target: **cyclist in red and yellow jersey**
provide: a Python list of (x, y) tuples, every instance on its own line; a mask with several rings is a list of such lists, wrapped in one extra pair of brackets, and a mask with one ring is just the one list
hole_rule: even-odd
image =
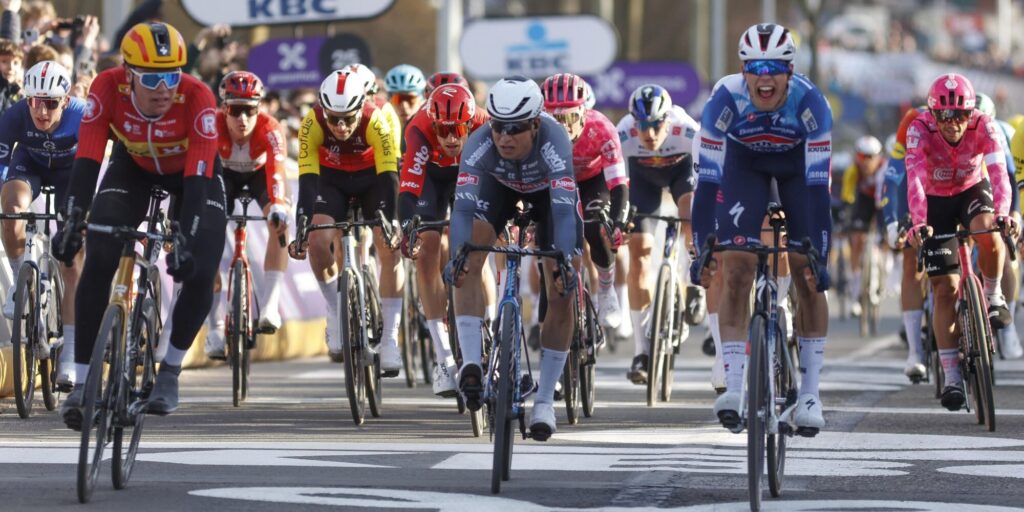
[[(186, 44), (178, 31), (166, 23), (141, 23), (129, 30), (120, 44), (125, 65), (99, 73), (91, 85), (79, 135), (79, 146), (72, 170), (69, 196), (65, 208), (73, 221), (87, 214), (90, 224), (137, 226), (144, 220), (153, 186), (160, 186), (174, 197), (172, 208), (186, 241), (174, 258), (168, 256), (168, 273), (182, 284), (180, 295), (173, 305), (173, 326), (167, 351), (149, 401), (148, 413), (166, 415), (177, 409), (180, 366), (211, 305), (213, 280), (224, 243), (226, 222), (220, 161), (217, 155), (216, 105), (212, 91), (197, 79), (180, 71), (186, 60)], [(92, 232), (76, 298), (77, 325), (75, 386), (61, 410), (65, 422), (73, 429), (80, 429), (83, 387), (89, 368), (88, 364), (120, 254), (121, 245), (113, 236)], [(82, 232), (64, 227), (68, 232), (59, 234), (57, 256), (68, 262), (82, 246)], [(107, 139), (115, 139), (107, 170), (93, 200)]]
[[(299, 186), (296, 241), (303, 241), (305, 227), (311, 218), (313, 224), (332, 223), (348, 219), (350, 203), (356, 202), (364, 218), (372, 218), (379, 209), (394, 224), (398, 179), (396, 134), (380, 109), (366, 99), (366, 85), (354, 74), (339, 70), (331, 73), (321, 84), (318, 105), (305, 116), (300, 127)], [(386, 241), (378, 226), (374, 230), (374, 243), (380, 263), (380, 291), (384, 326), (380, 352), (383, 376), (396, 377), (403, 362), (396, 343), (402, 305), (403, 274), (400, 270), (400, 259), (396, 253), (397, 241)], [(310, 233), (308, 244), (310, 264), (327, 303), (327, 345), (333, 360), (339, 361), (342, 348), (338, 327), (337, 284), (339, 250), (332, 255), (331, 245), (340, 249), (337, 230), (320, 230)], [(307, 246), (293, 242), (289, 249), (293, 258), (305, 259)]]

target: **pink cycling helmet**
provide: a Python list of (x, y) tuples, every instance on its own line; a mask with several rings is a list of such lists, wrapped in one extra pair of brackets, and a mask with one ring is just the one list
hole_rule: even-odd
[(928, 108), (932, 110), (974, 110), (976, 103), (976, 96), (974, 88), (970, 81), (962, 75), (953, 73), (948, 73), (937, 78), (930, 87), (927, 100)]

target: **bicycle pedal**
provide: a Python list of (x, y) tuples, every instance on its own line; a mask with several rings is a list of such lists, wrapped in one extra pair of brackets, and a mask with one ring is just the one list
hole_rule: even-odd
[(796, 434), (802, 437), (808, 438), (812, 438), (816, 436), (819, 432), (819, 428), (809, 427), (797, 427)]
[(271, 325), (262, 326), (255, 330), (256, 334), (261, 335), (272, 335), (277, 332), (277, 328)]
[(740, 417), (736, 411), (726, 410), (718, 412), (717, 416), (722, 425), (729, 430), (734, 430), (738, 425), (742, 430)]
[(380, 374), (382, 378), (393, 378), (398, 376), (400, 371), (401, 370), (395, 369), (391, 370), (381, 370)]
[(58, 393), (70, 393), (73, 389), (73, 385), (69, 383), (63, 384), (56, 384), (54, 388)]
[(148, 400), (136, 400), (130, 404), (127, 410), (127, 413), (130, 419), (134, 422), (134, 418), (141, 414), (146, 414), (148, 407)]

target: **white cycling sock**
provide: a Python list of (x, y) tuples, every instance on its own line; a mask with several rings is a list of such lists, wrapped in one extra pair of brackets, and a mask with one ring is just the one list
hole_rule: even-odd
[(12, 270), (12, 277), (16, 280), (18, 274), (21, 266), (25, 259), (25, 255), (23, 251), (22, 255), (16, 258), (8, 258), (8, 261)]
[(337, 274), (326, 281), (317, 281), (318, 284), (324, 297), (327, 307), (327, 314), (336, 317), (338, 312), (338, 297), (337, 286), (335, 283), (338, 278)]
[(646, 336), (647, 330), (647, 320), (649, 319), (651, 307), (649, 306), (642, 311), (632, 310), (630, 314), (632, 320), (634, 331), (635, 351), (634, 356), (638, 356), (642, 354), (649, 354), (650, 350), (650, 343)]
[(743, 374), (745, 362), (747, 357), (746, 353), (747, 341), (723, 341), (721, 349), (726, 375), (726, 385), (727, 391), (734, 392), (741, 392), (743, 388)]
[(399, 298), (381, 298), (383, 331), (382, 334), (382, 344), (389, 346), (397, 346), (398, 331), (400, 326), (403, 300), (400, 296)]
[(1001, 278), (1001, 272), (1000, 274), (992, 278), (983, 275), (983, 287), (986, 297), (991, 297), (997, 294), (1002, 297), (1002, 291), (1000, 286)]
[[(617, 288), (617, 293), (619, 298), (620, 306), (620, 311), (629, 311), (630, 307), (628, 293), (628, 289), (627, 285), (618, 285)], [(624, 319), (623, 322), (628, 321)]]
[(598, 267), (599, 285), (600, 290), (603, 291), (610, 289), (614, 284), (615, 263), (613, 259), (611, 265), (607, 269)]
[(939, 349), (939, 354), (945, 377), (944, 382), (944, 386), (957, 386), (961, 385), (962, 381), (959, 364), (959, 349)]
[(456, 316), (457, 336), (463, 358), (463, 365), (468, 363), (481, 364), (482, 350), (482, 334), (481, 330), (482, 326), (483, 318), (477, 316), (463, 315)]
[(722, 342), (720, 330), (719, 317), (719, 313), (709, 313), (707, 317), (709, 329), (713, 339), (715, 349), (716, 357), (720, 358), (722, 354)]
[(797, 337), (798, 341), (800, 353), (800, 370), (802, 377), (800, 393), (805, 394), (809, 393), (819, 397), (819, 387), (820, 373), (823, 365), (824, 357), (824, 350), (826, 342), (826, 338), (822, 337), (816, 338), (811, 338)]
[(485, 318), (490, 320), (493, 325), (496, 320), (497, 310), (497, 304), (491, 303), (493, 304), (485, 304)]
[(259, 304), (264, 315), (269, 312), (277, 313), (280, 294), (280, 286), (286, 272), (277, 270), (266, 270), (264, 273), (264, 286)]
[(543, 403), (551, 404), (554, 400), (554, 393), (557, 382), (560, 380), (568, 355), (568, 351), (559, 351), (546, 348), (542, 348), (541, 353), (539, 384), (538, 390), (535, 396), (534, 404)]
[(173, 346), (169, 346), (163, 360), (162, 364), (180, 367), (188, 351)]
[(784, 304), (789, 294), (792, 278), (789, 274), (785, 276), (779, 276), (777, 280), (778, 288), (778, 304)]
[(903, 312), (903, 322), (906, 333), (908, 344), (908, 360), (912, 360), (920, 364), (923, 350), (922, 343), (921, 323), (923, 316), (923, 310), (909, 310)]
[(75, 334), (75, 325), (63, 325), (63, 346), (60, 360), (61, 364), (73, 363), (74, 356)]
[(73, 385), (77, 385), (85, 383), (87, 379), (90, 365), (88, 363), (84, 364), (80, 363), (75, 363), (75, 373), (73, 381)]
[(217, 326), (224, 327), (225, 319), (221, 309), (223, 302), (224, 288), (218, 292), (214, 292), (209, 313), (207, 317), (207, 324), (210, 330), (217, 328)]
[(449, 334), (447, 324), (441, 319), (434, 319), (426, 321), (431, 338), (436, 360), (445, 366), (449, 366), (454, 365), (454, 358), (449, 343)]

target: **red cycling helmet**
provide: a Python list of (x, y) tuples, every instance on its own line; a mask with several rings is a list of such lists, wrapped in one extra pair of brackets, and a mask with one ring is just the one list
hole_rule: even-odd
[(939, 77), (930, 85), (927, 101), (928, 108), (934, 111), (949, 110), (958, 110), (971, 111), (976, 107), (976, 96), (974, 88), (970, 81), (961, 74), (949, 73)]
[(428, 116), (433, 123), (456, 124), (462, 124), (470, 122), (474, 118), (476, 107), (475, 97), (465, 86), (448, 83), (436, 88), (431, 94), (429, 100)]
[(424, 92), (425, 96), (429, 97), (434, 89), (445, 84), (456, 84), (468, 88), (469, 86), (468, 82), (461, 74), (452, 72), (438, 72), (433, 74), (427, 79), (427, 83)]
[(262, 82), (259, 77), (252, 73), (247, 71), (234, 71), (227, 74), (222, 80), (219, 87), (219, 94), (222, 101), (229, 104), (233, 104), (246, 103), (255, 104), (262, 100), (265, 94), (265, 90)]
[(576, 74), (562, 73), (553, 75), (545, 80), (541, 87), (544, 98), (544, 106), (546, 110), (576, 108), (584, 105), (586, 101), (586, 86), (584, 80)]

